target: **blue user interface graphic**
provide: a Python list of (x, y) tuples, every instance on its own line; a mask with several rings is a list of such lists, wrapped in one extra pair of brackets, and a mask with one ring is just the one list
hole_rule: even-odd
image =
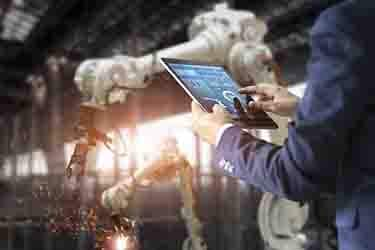
[(235, 83), (222, 67), (218, 66), (193, 65), (189, 64), (173, 64), (168, 64), (178, 76), (185, 84), (185, 85), (198, 100), (202, 105), (211, 110), (214, 104), (219, 104), (225, 107), (231, 114), (238, 114), (235, 108), (233, 99), (236, 97), (241, 101), (242, 105), (246, 105), (246, 98), (239, 94)]

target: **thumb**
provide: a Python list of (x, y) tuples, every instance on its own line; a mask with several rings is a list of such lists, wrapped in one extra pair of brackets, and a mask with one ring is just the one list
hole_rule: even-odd
[(192, 101), (191, 106), (192, 112), (193, 114), (197, 114), (204, 113), (204, 111), (202, 109), (196, 102)]
[(221, 105), (217, 104), (215, 104), (212, 109), (213, 111), (213, 113), (221, 113), (225, 112), (225, 110)]
[(241, 88), (238, 90), (240, 94), (252, 94), (256, 93), (256, 90), (257, 88), (254, 84), (253, 86), (249, 86), (242, 88)]
[(251, 106), (254, 108), (263, 110), (269, 112), (275, 112), (277, 108), (277, 106), (275, 102), (271, 101), (259, 101), (257, 102), (253, 102)]

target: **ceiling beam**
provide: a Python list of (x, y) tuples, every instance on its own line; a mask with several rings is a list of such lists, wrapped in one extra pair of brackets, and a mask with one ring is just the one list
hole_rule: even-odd
[(60, 0), (55, 2), (55, 4), (51, 5), (46, 12), (40, 19), (24, 43), (23, 48), (20, 54), (18, 55), (17, 60), (22, 61), (29, 64), (31, 69), (38, 65), (42, 64), (48, 51), (51, 47), (51, 41), (59, 34), (59, 30), (55, 28), (59, 23), (63, 22), (64, 16), (74, 7), (78, 0)]
[(61, 36), (53, 42), (53, 47), (58, 49), (61, 48), (66, 51), (72, 51), (72, 53), (78, 53), (78, 49), (75, 49), (81, 40), (85, 37), (87, 33), (90, 29), (90, 25), (99, 19), (101, 14), (112, 4), (112, 1), (94, 0), (88, 1), (80, 1), (69, 14), (57, 28), (61, 31)]
[[(117, 18), (102, 20), (102, 25), (96, 25), (97, 29), (86, 29), (91, 32), (84, 32), (82, 36), (83, 38), (80, 46), (85, 52), (85, 54), (92, 56), (113, 54), (111, 50), (119, 48), (122, 53), (126, 53), (135, 56), (150, 52), (150, 50), (156, 50), (167, 45), (161, 41), (166, 42), (166, 37), (173, 38), (180, 38), (169, 33), (177, 33), (176, 29), (171, 32), (171, 27), (177, 25), (183, 30), (185, 40), (187, 37), (185, 27), (189, 24), (185, 19), (192, 19), (196, 14), (198, 10), (206, 9), (217, 1), (213, 0), (203, 2), (198, 0), (190, 1), (168, 1), (152, 3), (142, 6), (143, 1), (137, 1), (126, 10), (122, 14), (121, 18)], [(129, 48), (125, 45), (133, 42), (137, 51), (134, 51), (134, 47)], [(179, 40), (173, 41), (169, 40), (170, 45), (183, 41)], [(104, 25), (107, 23), (111, 23), (111, 25)], [(140, 40), (143, 44), (139, 44)], [(157, 12), (154, 11), (158, 8)]]
[(55, 4), (50, 6), (43, 17), (40, 19), (38, 23), (29, 36), (26, 41), (26, 45), (32, 47), (32, 48), (36, 47), (40, 47), (44, 46), (43, 40), (50, 36), (57, 31), (53, 31), (54, 28), (58, 23), (63, 21), (63, 17), (77, 4), (78, 0), (58, 0)]

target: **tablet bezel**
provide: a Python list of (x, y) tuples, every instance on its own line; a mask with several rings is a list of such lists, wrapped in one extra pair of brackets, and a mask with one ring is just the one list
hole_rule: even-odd
[[(227, 74), (230, 78), (231, 77), (233, 82), (235, 82), (231, 75), (228, 71), (226, 67), (223, 65), (211, 63), (200, 61), (196, 61), (180, 59), (168, 58), (160, 58), (160, 62), (164, 67), (184, 90), (204, 111), (209, 112), (204, 105), (202, 105), (185, 84), (183, 80), (181, 80), (177, 73), (175, 73), (171, 66), (167, 65), (170, 63), (179, 64), (187, 64), (203, 66), (214, 66), (222, 68)], [(266, 112), (262, 111), (260, 111), (265, 113), (267, 117), (267, 121), (270, 121), (265, 125), (266, 124), (252, 126), (255, 128), (266, 129), (276, 129), (279, 127), (276, 123)], [(247, 120), (238, 120), (238, 124), (242, 127), (247, 127), (246, 124), (251, 125), (245, 121)], [(253, 125), (255, 124), (250, 124)]]

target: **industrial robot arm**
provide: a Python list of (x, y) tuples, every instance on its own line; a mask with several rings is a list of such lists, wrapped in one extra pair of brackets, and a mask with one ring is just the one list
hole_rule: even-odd
[(171, 181), (179, 176), (178, 184), (182, 199), (183, 206), (181, 210), (181, 215), (185, 222), (189, 236), (184, 245), (184, 249), (203, 250), (207, 250), (207, 246), (202, 235), (202, 225), (196, 211), (196, 201), (193, 186), (193, 170), (191, 165), (182, 154), (178, 150), (176, 141), (172, 139), (167, 139), (161, 146), (161, 150), (142, 168), (135, 172), (134, 176), (123, 181), (104, 192), (102, 196), (102, 205), (112, 213), (112, 217), (117, 224), (115, 227), (120, 228), (122, 227), (119, 215), (124, 214), (127, 207), (136, 190), (137, 185), (142, 185), (145, 181), (149, 185), (159, 183), (166, 181)]
[(256, 18), (254, 14), (248, 11), (232, 10), (224, 4), (217, 6), (211, 11), (199, 15), (194, 18), (189, 28), (189, 35), (190, 41), (137, 58), (120, 55), (109, 58), (85, 60), (78, 68), (75, 77), (75, 82), (83, 97), (83, 101), (80, 110), (80, 119), (77, 129), (77, 144), (70, 162), (66, 170), (68, 177), (75, 175), (79, 179), (85, 172), (87, 153), (99, 143), (103, 143), (109, 147), (112, 140), (94, 126), (94, 119), (95, 113), (105, 110), (107, 106), (113, 103), (126, 103), (128, 95), (133, 92), (142, 90), (152, 83), (152, 76), (164, 70), (159, 62), (159, 58), (166, 57), (194, 60), (199, 60), (226, 65), (238, 82), (250, 82), (257, 83), (261, 82), (274, 83), (279, 83), (279, 72), (273, 62), (272, 55), (268, 47), (264, 45), (263, 38), (267, 30), (266, 25)]
[[(126, 103), (129, 94), (144, 89), (151, 83), (152, 76), (163, 70), (158, 58), (165, 57), (202, 61), (225, 65), (239, 83), (258, 83), (263, 82), (276, 84), (281, 83), (278, 69), (273, 61), (271, 51), (263, 42), (263, 38), (267, 30), (265, 23), (257, 19), (254, 14), (248, 11), (234, 10), (229, 8), (224, 4), (215, 6), (214, 10), (199, 15), (194, 18), (188, 30), (190, 41), (140, 57), (116, 56), (109, 58), (87, 60), (80, 65), (76, 73), (75, 82), (83, 97), (81, 108), (80, 121), (77, 127), (77, 144), (70, 162), (66, 170), (68, 177), (75, 175), (79, 179), (85, 172), (87, 153), (99, 143), (103, 143), (110, 146), (112, 140), (102, 132), (95, 128), (93, 120), (94, 114), (105, 109), (107, 105), (115, 103)], [(110, 210), (115, 223), (121, 224), (122, 220), (118, 218), (125, 210), (138, 185), (145, 181), (156, 183), (179, 176), (183, 203), (182, 215), (186, 222), (189, 234), (189, 240), (185, 246), (194, 250), (206, 250), (206, 245), (201, 235), (201, 224), (195, 212), (195, 201), (192, 183), (193, 170), (184, 156), (171, 147), (166, 151), (161, 150), (159, 154), (130, 178), (126, 179), (103, 193), (102, 205)], [(280, 132), (282, 136), (271, 134), (272, 139), (282, 142), (286, 134), (286, 130)], [(281, 128), (288, 127), (282, 124)], [(117, 225), (119, 229), (122, 225)]]
[[(89, 150), (95, 147), (98, 142), (111, 143), (106, 136), (93, 126), (93, 115), (113, 103), (125, 103), (129, 94), (147, 87), (154, 74), (161, 72), (163, 70), (158, 58), (167, 57), (194, 60), (199, 60), (226, 65), (238, 83), (247, 82), (259, 83), (263, 82), (276, 84), (281, 82), (280, 77), (280, 72), (273, 60), (270, 50), (263, 42), (263, 38), (267, 30), (266, 24), (257, 19), (254, 14), (248, 11), (234, 10), (229, 8), (224, 4), (215, 6), (214, 10), (199, 15), (194, 18), (188, 30), (190, 41), (171, 47), (137, 58), (122, 55), (118, 55), (110, 58), (90, 59), (83, 62), (76, 71), (75, 82), (83, 97), (80, 115), (80, 122), (77, 128), (77, 146), (67, 170), (68, 177), (77, 172), (79, 176), (83, 175), (86, 162), (86, 156)], [(286, 130), (280, 132), (285, 136), (270, 135), (278, 142), (282, 142), (285, 137)], [(287, 126), (278, 126), (282, 128)]]

